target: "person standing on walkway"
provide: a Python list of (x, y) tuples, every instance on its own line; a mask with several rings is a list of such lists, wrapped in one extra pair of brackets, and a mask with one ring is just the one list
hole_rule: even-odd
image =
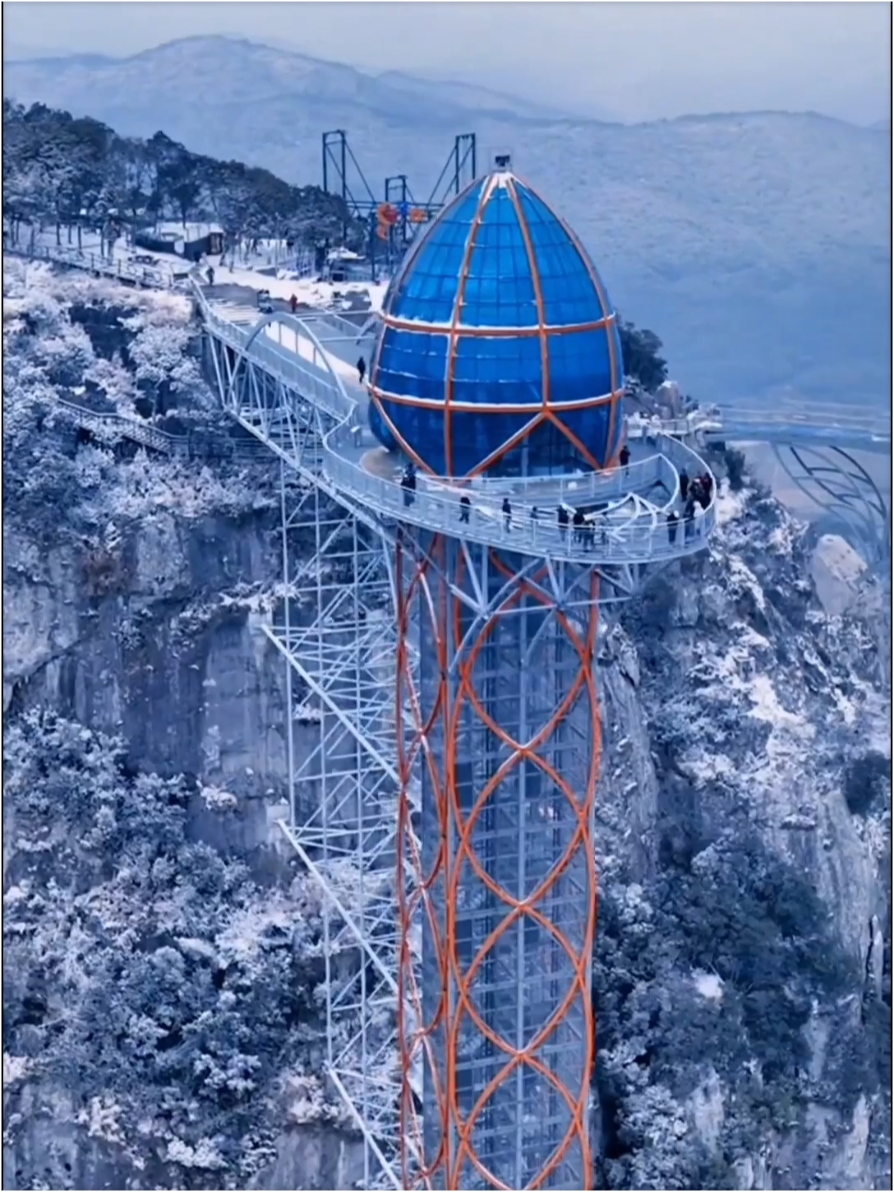
[(405, 507), (410, 507), (413, 503), (415, 498), (416, 480), (415, 470), (411, 462), (407, 467), (401, 481), (401, 486), (403, 490), (404, 502)]
[(359, 380), (359, 384), (362, 386), (366, 372), (366, 363), (362, 354), (357, 363), (357, 367)]
[(680, 497), (685, 502), (687, 498), (690, 481), (689, 477), (685, 470), (679, 473)]
[(630, 460), (630, 452), (626, 442), (622, 447), (619, 456), (620, 465), (624, 468), (626, 476)]
[(502, 510), (504, 521), (504, 527), (507, 533), (510, 531), (511, 521), (511, 506), (508, 497), (504, 497), (502, 505)]
[(679, 519), (677, 514), (672, 510), (667, 517), (668, 540), (671, 546), (675, 544), (677, 536), (678, 523)]
[(460, 497), (460, 515), (459, 519), (461, 524), (469, 524), (470, 520), (471, 504), (470, 498), (465, 494)]
[(292, 314), (295, 315), (297, 308), (298, 303), (297, 296), (293, 293), (289, 299), (289, 303), (290, 309)]
[(690, 491), (690, 495), (686, 503), (684, 511), (684, 539), (689, 540), (692, 536), (693, 531), (696, 505), (696, 501)]

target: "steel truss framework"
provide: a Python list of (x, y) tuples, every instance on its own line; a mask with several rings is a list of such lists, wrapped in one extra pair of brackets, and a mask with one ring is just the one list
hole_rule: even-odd
[(872, 553), (867, 562), (885, 564), (890, 558), (890, 512), (877, 486), (865, 468), (848, 451), (832, 446), (803, 446), (774, 444), (774, 454), (788, 476), (798, 488), (820, 508), (843, 522), (857, 537), (860, 544)]
[(397, 650), (389, 535), (369, 514), (340, 502), (321, 476), (322, 436), (329, 428), (327, 416), (219, 337), (205, 335), (205, 369), (227, 411), (280, 457), (283, 594), (266, 634), (286, 664), (286, 738), (290, 815), (282, 830), (320, 889), (325, 971), (326, 1070), (350, 1120), (364, 1137), (364, 1188), (400, 1188), (399, 1158), (400, 1049), (397, 1031), (398, 899), (395, 886), (399, 780), (394, 714)]
[[(227, 412), (281, 458), (283, 592), (266, 634), (285, 662), (290, 816), (284, 832), (320, 890), (325, 971), (326, 1072), (364, 1142), (364, 1187), (588, 1187), (590, 1178), (587, 1115), (592, 1038), (589, 1020), (589, 960), (595, 911), (591, 816), (598, 751), (598, 726), (591, 668), (597, 605), (628, 599), (641, 585), (645, 567), (634, 564), (596, 568), (517, 557), (389, 523), (337, 492), (323, 471), (322, 438), (343, 414), (331, 392), (310, 403), (215, 323), (204, 336), (205, 370)], [(513, 833), (526, 858), (524, 890), (500, 864)], [(448, 731), (425, 740), (418, 729), (425, 708), (455, 717)], [(470, 890), (477, 876), (479, 904), (447, 919), (461, 880)], [(496, 1009), (495, 984), (511, 969), (511, 1016)], [(452, 843), (441, 867), (435, 863), (442, 830)], [(439, 1031), (444, 1058), (432, 1062), (433, 1031)], [(437, 1009), (448, 966), (444, 1013)], [(423, 942), (429, 961), (426, 973), (419, 964)], [(480, 753), (473, 777), (467, 761)]]
[[(399, 681), (398, 715), (408, 703), (411, 715), (399, 724), (398, 743), (402, 792), (421, 785), (420, 849), (411, 819), (412, 799), (402, 798), (399, 866), (413, 875), (401, 908), (403, 948), (400, 973), (402, 1066), (415, 1078), (404, 1086), (402, 1121), (404, 1187), (440, 1188), (585, 1188), (590, 1186), (589, 1104), (593, 1049), (590, 979), (596, 907), (593, 837), (594, 800), (599, 760), (599, 719), (593, 665), (596, 644), (598, 576), (590, 569), (507, 555), (442, 536), (401, 533), (397, 553)], [(422, 926), (422, 983), (409, 943)], [(407, 644), (418, 646), (418, 665), (414, 665)]]

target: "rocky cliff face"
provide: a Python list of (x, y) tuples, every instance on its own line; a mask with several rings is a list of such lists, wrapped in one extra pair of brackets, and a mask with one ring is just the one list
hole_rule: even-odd
[[(319, 899), (281, 842), (284, 762), (282, 673), (259, 628), (276, 601), (279, 564), (273, 476), (210, 469), (198, 495), (171, 461), (128, 460), (86, 443), (67, 462), (92, 478), (88, 499), (45, 517), (25, 493), (8, 507), (4, 556), (4, 704), (7, 721), (5, 827), (5, 1184), (10, 1187), (348, 1187), (363, 1179), (358, 1147), (317, 1080), (321, 1060)], [(887, 1186), (890, 986), (890, 744), (875, 630), (858, 616), (866, 601), (830, 616), (816, 599), (806, 538), (778, 504), (755, 490), (732, 494), (723, 482), (721, 527), (711, 552), (655, 577), (641, 599), (603, 627), (598, 658), (605, 740), (597, 826), (600, 905), (593, 995), (597, 1026), (598, 1182), (605, 1187), (870, 1188)], [(40, 481), (45, 499), (70, 481), (67, 463)]]
[(882, 928), (890, 913), (890, 740), (874, 624), (824, 613), (812, 585), (806, 535), (771, 497), (751, 491), (732, 496), (723, 485), (721, 530), (710, 553), (656, 578), (641, 600), (605, 636), (600, 662), (609, 743), (600, 804), (601, 906), (596, 965), (597, 1083), (603, 1108), (602, 1175), (605, 1186), (787, 1188), (885, 1187), (891, 1161), (888, 1134), (890, 947)]

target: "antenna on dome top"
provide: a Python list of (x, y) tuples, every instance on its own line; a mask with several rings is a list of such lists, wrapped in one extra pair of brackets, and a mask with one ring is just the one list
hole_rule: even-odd
[(496, 169), (500, 171), (506, 172), (511, 170), (511, 155), (507, 153), (497, 153), (494, 158), (494, 164)]

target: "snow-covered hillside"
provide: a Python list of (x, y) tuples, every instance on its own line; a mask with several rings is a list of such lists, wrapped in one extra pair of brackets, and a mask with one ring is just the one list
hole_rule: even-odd
[[(202, 441), (227, 432), (195, 365), (188, 308), (182, 301), (13, 262), (4, 281), (4, 1188), (337, 1188), (363, 1185), (357, 1143), (319, 1078), (325, 1045), (317, 989), (324, 976), (318, 895), (276, 827), (287, 808), (281, 660), (258, 627), (281, 599), (276, 469), (221, 456), (182, 462), (78, 434), (58, 397), (130, 413), (172, 406)], [(890, 1168), (890, 726), (866, 591), (841, 616), (824, 614), (811, 581), (808, 537), (774, 500), (755, 488), (733, 491), (719, 459), (720, 532), (710, 551), (656, 576), (641, 599), (607, 622), (597, 655), (604, 738), (596, 823), (599, 905), (594, 982), (598, 1058), (594, 1081), (597, 1186), (613, 1188), (888, 1188)], [(354, 964), (348, 934), (335, 967)]]
[[(885, 401), (889, 392), (888, 299), (890, 268), (889, 136), (882, 130), (862, 129), (815, 115), (764, 113), (689, 118), (634, 127), (550, 118), (521, 107), (508, 114), (502, 100), (481, 104), (475, 90), (389, 79), (228, 38), (192, 38), (112, 63), (7, 63), (3, 89), (22, 101), (39, 100), (104, 119), (121, 132), (149, 136), (160, 127), (194, 150), (265, 166), (294, 182), (321, 181), (320, 133), (343, 127), (374, 190), (383, 176), (407, 172), (416, 199), (426, 199), (458, 132), (477, 131), (481, 156), (497, 147), (511, 149), (516, 168), (568, 217), (590, 248), (622, 313), (638, 324), (657, 328), (688, 387), (705, 399), (761, 396), (784, 384), (816, 397)], [(351, 176), (354, 193), (365, 193), (358, 177)]]

